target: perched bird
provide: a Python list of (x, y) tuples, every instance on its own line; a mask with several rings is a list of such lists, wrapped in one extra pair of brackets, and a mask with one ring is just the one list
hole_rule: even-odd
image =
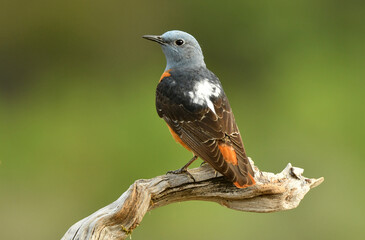
[(200, 45), (193, 36), (183, 31), (173, 30), (165, 33), (160, 36), (154, 35), (144, 35), (143, 38), (159, 43), (166, 57), (167, 63), (165, 70), (161, 77), (156, 90), (156, 106), (158, 115), (165, 120), (174, 139), (187, 149), (193, 153), (194, 157), (181, 169), (171, 172), (178, 173), (186, 172), (189, 165), (199, 157), (223, 175), (238, 188), (244, 188), (255, 184), (254, 173), (245, 152), (240, 133), (236, 124), (233, 113), (220, 81), (206, 66)]

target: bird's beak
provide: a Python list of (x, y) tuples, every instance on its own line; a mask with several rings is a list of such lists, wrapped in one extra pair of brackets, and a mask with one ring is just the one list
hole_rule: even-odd
[(162, 45), (164, 45), (167, 43), (165, 42), (164, 42), (161, 36), (153, 35), (145, 35), (143, 36), (142, 37), (142, 38), (156, 42)]

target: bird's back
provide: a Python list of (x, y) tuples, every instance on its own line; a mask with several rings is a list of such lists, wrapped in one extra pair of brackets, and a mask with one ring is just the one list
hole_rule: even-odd
[(198, 68), (188, 68), (170, 69), (169, 74), (162, 78), (157, 87), (156, 94), (156, 106), (159, 116), (165, 120), (170, 128), (174, 131), (184, 144), (190, 148), (192, 152), (201, 158), (239, 187), (246, 187), (255, 183), (253, 178), (254, 174), (245, 152), (239, 131), (234, 118), (230, 105), (219, 80), (211, 71), (204, 67)]

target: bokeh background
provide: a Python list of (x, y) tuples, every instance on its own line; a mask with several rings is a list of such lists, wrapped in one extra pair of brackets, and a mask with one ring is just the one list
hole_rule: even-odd
[(320, 0), (274, 1), (175, 1), (171, 0), (141, 1), (93, 1), (79, 0), (47, 1), (2, 0), (0, 4), (0, 239), (60, 239), (71, 225), (118, 198), (136, 179), (151, 178), (182, 166), (190, 157), (190, 153), (174, 142), (164, 123), (156, 114), (154, 102), (155, 88), (165, 65), (165, 59), (159, 46), (140, 37), (144, 34), (159, 34), (172, 29), (184, 30), (194, 35), (202, 45), (207, 65), (221, 80), (235, 113), (247, 151), (262, 171), (280, 172), (289, 161), (296, 166), (304, 168), (306, 177), (325, 177), (325, 182), (308, 194), (297, 209), (278, 213), (262, 214), (233, 211), (209, 202), (188, 202), (175, 204), (157, 209), (146, 215), (141, 224), (133, 233), (133, 239), (358, 239), (364, 236), (364, 147), (365, 125), (364, 102), (365, 52), (364, 1)]

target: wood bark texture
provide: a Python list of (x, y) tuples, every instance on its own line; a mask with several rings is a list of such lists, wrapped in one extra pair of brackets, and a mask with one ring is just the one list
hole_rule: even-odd
[(61, 240), (75, 240), (126, 239), (140, 223), (147, 212), (155, 208), (161, 207), (172, 203), (193, 200), (212, 201), (231, 209), (242, 211), (263, 213), (281, 211), (296, 208), (307, 192), (312, 188), (316, 187), (324, 181), (323, 177), (316, 179), (311, 179), (302, 177), (303, 169), (294, 167), (289, 163), (281, 173), (275, 174), (268, 172), (261, 172), (254, 164), (252, 160), (250, 160), (255, 172), (255, 179), (257, 184), (251, 187), (239, 189), (219, 175), (207, 163), (197, 168), (189, 170), (190, 174), (169, 174), (160, 176), (150, 179), (141, 179), (134, 182), (117, 200), (76, 223), (70, 227)]

